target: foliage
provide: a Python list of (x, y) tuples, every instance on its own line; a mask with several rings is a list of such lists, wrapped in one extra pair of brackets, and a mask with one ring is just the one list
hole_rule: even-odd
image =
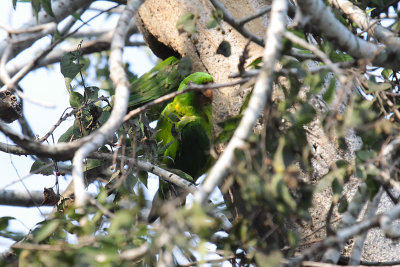
[[(56, 206), (56, 211), (38, 225), (25, 237), (9, 228), (12, 217), (0, 217), (0, 235), (21, 242), (13, 248), (20, 265), (69, 266), (78, 265), (101, 266), (152, 266), (172, 258), (172, 265), (185, 261), (205, 263), (212, 245), (218, 255), (240, 266), (262, 266), (267, 262), (273, 267), (294, 256), (303, 242), (297, 228), (311, 221), (310, 209), (313, 195), (329, 188), (333, 192), (332, 204), (338, 206), (338, 213), (346, 213), (351, 203), (342, 193), (351, 178), (356, 178), (367, 185), (369, 200), (373, 199), (382, 186), (389, 186), (381, 180), (381, 172), (387, 163), (382, 160), (383, 147), (399, 135), (398, 70), (367, 67), (318, 34), (289, 29), (303, 40), (313, 39), (315, 45), (330, 60), (344, 72), (347, 80), (358, 85), (340, 84), (340, 77), (318, 58), (309, 59), (311, 51), (297, 44), (284, 39), (279, 68), (274, 77), (274, 98), (267, 106), (253, 134), (245, 140), (245, 146), (234, 151), (234, 161), (228, 170), (229, 174), (220, 188), (222, 195), (203, 206), (182, 206), (187, 192), (165, 180), (175, 174), (184, 181), (195, 184), (199, 177), (210, 170), (215, 152), (230, 141), (249, 105), (252, 91), (245, 97), (238, 114), (218, 122), (218, 135), (210, 139), (212, 123), (210, 102), (200, 103), (187, 100), (200, 96), (199, 92), (185, 93), (159, 105), (154, 105), (123, 123), (106, 144), (98, 149), (96, 155), (85, 160), (84, 169), (86, 181), (97, 186), (98, 194), (83, 211), (74, 207), (73, 195), (63, 198)], [(58, 139), (58, 143), (68, 143), (90, 135), (104, 125), (115, 107), (113, 100), (115, 89), (109, 77), (108, 51), (84, 57), (79, 47), (76, 51), (65, 53), (59, 62), (69, 96), (68, 116), (73, 117), (72, 124)], [(129, 111), (135, 110), (169, 93), (192, 85), (186, 77), (193, 72), (192, 62), (186, 57), (180, 58), (173, 56), (160, 62), (150, 71), (139, 77), (129, 71), (129, 64), (124, 65), (130, 84)], [(159, 223), (150, 224), (147, 219), (150, 204), (144, 193), (149, 185), (149, 173), (160, 167), (168, 173), (160, 179), (160, 196), (172, 192), (181, 198), (159, 204), (161, 218)], [(323, 133), (338, 157), (331, 160), (325, 173), (319, 173), (314, 167), (320, 144), (309, 140), (317, 135), (311, 126), (319, 122)], [(199, 27), (199, 16), (190, 12), (182, 15), (175, 26), (179, 31), (193, 37)], [(263, 62), (261, 56), (246, 64), (240, 78), (251, 89), (254, 85), (254, 80), (247, 78), (261, 69)], [(377, 16), (392, 6), (392, 1), (357, 1), (362, 9), (374, 8), (370, 16)], [(50, 0), (31, 0), (31, 4), (36, 18), (42, 7), (49, 16), (54, 16)], [(208, 30), (223, 26), (223, 11), (217, 9), (212, 11), (206, 25)], [(31, 167), (30, 172), (51, 175), (56, 171), (38, 157)], [(233, 53), (232, 44), (227, 38), (214, 50), (218, 57), (230, 58)], [(348, 136), (349, 128), (362, 140), (362, 146), (351, 154)], [(391, 178), (397, 182), (399, 178), (397, 153), (391, 159), (395, 166), (390, 171)], [(360, 29), (344, 17), (338, 15), (342, 23), (355, 32)], [(202, 72), (204, 80), (192, 83), (201, 84), (214, 80), (210, 75)], [(146, 250), (132, 258), (123, 253), (141, 249)], [(150, 169), (139, 168), (138, 161), (152, 164)], [(92, 72), (98, 86), (87, 84)], [(189, 125), (195, 139), (184, 137)], [(20, 1), (13, 0), (14, 9)], [(355, 69), (349, 72), (348, 65)]]

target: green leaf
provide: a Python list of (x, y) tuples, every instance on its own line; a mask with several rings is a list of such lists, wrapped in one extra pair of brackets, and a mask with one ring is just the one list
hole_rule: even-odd
[(140, 169), (137, 173), (137, 175), (139, 179), (145, 186), (147, 189), (148, 173), (148, 172), (141, 170)]
[(375, 152), (371, 150), (359, 150), (361, 151), (357, 151), (356, 154), (357, 158), (363, 161), (367, 161), (374, 158), (376, 156), (376, 152)]
[(258, 266), (272, 267), (276, 267), (281, 265), (282, 255), (279, 251), (274, 251), (267, 255), (261, 252), (258, 252), (258, 250), (255, 254), (255, 260)]
[(342, 191), (342, 186), (337, 178), (334, 178), (333, 182), (332, 180), (332, 192), (337, 195), (340, 195)]
[(257, 58), (250, 63), (247, 67), (251, 69), (260, 69), (261, 67), (262, 60), (263, 58), (261, 57), (259, 57)]
[(366, 12), (366, 14), (370, 14), (372, 11), (376, 9), (376, 7), (368, 9), (364, 12)]
[(219, 8), (217, 11), (213, 10), (210, 19), (207, 21), (206, 26), (209, 30), (210, 29), (215, 27), (220, 24), (221, 21), (223, 17), (223, 13)]
[(84, 99), (83, 95), (77, 92), (73, 91), (71, 91), (70, 94), (70, 98), (69, 100), (71, 107), (79, 107), (83, 104), (84, 100)]
[(191, 59), (187, 56), (186, 56), (181, 59), (180, 60), (178, 64), (178, 70), (182, 77), (185, 77), (192, 73), (192, 63)]
[(99, 98), (98, 97), (99, 88), (95, 86), (85, 87), (85, 92), (87, 96), (89, 101), (95, 100)]
[(40, 2), (43, 7), (43, 8), (47, 14), (53, 17), (55, 17), (55, 16), (52, 10), (51, 4), (51, 0), (40, 0)]
[(55, 42), (61, 39), (62, 37), (59, 31), (58, 30), (57, 28), (53, 36), (53, 42)]
[(67, 142), (67, 143), (77, 139), (81, 136), (81, 132), (78, 119), (77, 118), (74, 122), (74, 124), (63, 134), (62, 134), (58, 140), (58, 143), (63, 142)]
[(183, 171), (178, 169), (171, 169), (170, 171), (175, 174), (188, 181), (189, 182), (194, 183), (195, 181), (195, 179), (191, 176)]
[(16, 9), (17, 0), (13, 0), (12, 4), (13, 2), (13, 7), (15, 11)]
[(98, 120), (99, 124), (102, 125), (107, 121), (110, 116), (111, 112), (110, 111), (110, 107), (105, 107), (103, 110), (101, 115)]
[(300, 110), (295, 114), (295, 119), (294, 123), (298, 126), (300, 127), (312, 121), (314, 118), (316, 114), (316, 112), (314, 108), (308, 103), (304, 103)]
[(121, 232), (124, 228), (128, 228), (133, 225), (134, 221), (134, 217), (131, 211), (127, 210), (121, 210), (117, 212), (116, 212), (114, 217), (113, 218), (112, 217), (111, 224), (108, 230), (111, 235), (116, 235), (121, 234)]
[(54, 233), (59, 226), (61, 221), (54, 219), (50, 221), (49, 221), (39, 230), (37, 234), (34, 238), (35, 242), (40, 242), (42, 241)]
[(333, 77), (330, 81), (330, 83), (326, 91), (323, 95), (323, 100), (327, 103), (329, 104), (332, 103), (333, 100), (335, 95), (336, 83), (336, 78)]
[(251, 98), (252, 92), (248, 93), (240, 109), (240, 114), (244, 113), (243, 112), (248, 106), (250, 98)]
[(221, 127), (222, 127), (222, 131), (220, 133), (216, 138), (214, 142), (214, 144), (218, 144), (223, 143), (229, 141), (233, 134), (242, 117), (243, 116), (235, 116), (230, 118), (229, 118), (226, 120), (217, 124)]
[(351, 56), (340, 51), (332, 51), (331, 54), (330, 58), (335, 62), (344, 62), (353, 60), (353, 58)]
[(87, 171), (103, 165), (103, 160), (97, 159), (87, 159), (86, 164), (84, 166), (84, 171)]
[(372, 201), (374, 197), (378, 192), (380, 187), (380, 185), (373, 177), (373, 175), (369, 175), (368, 173), (366, 180), (367, 188), (368, 188), (369, 196), (370, 201)]
[[(46, 163), (39, 160), (36, 160), (32, 165), (30, 170), (30, 174), (31, 173), (43, 167)], [(49, 166), (49, 167), (46, 168), (36, 173), (41, 174), (46, 176), (53, 175), (53, 168)]]
[(7, 229), (10, 220), (15, 220), (15, 218), (10, 216), (3, 216), (5, 217), (0, 217), (0, 231)]
[(343, 213), (347, 211), (348, 206), (348, 202), (346, 197), (343, 197), (340, 201), (338, 207), (338, 212), (342, 214)]
[(75, 61), (77, 61), (79, 54), (78, 52), (67, 52), (62, 58), (60, 64), (61, 72), (64, 76), (67, 89), (70, 93), (70, 84), (77, 74), (81, 71), (82, 67), (80, 64), (75, 63)]
[(41, 8), (40, 0), (31, 0), (31, 3), (32, 9), (36, 18), (37, 22), (38, 22), (38, 13), (40, 9), (40, 6)]
[(393, 74), (393, 70), (391, 69), (383, 69), (381, 73), (381, 75), (385, 77), (386, 79), (390, 79), (388, 78)]
[(207, 29), (215, 28), (218, 24), (218, 21), (213, 17), (212, 17), (207, 21), (206, 25)]
[(185, 31), (192, 34), (196, 32), (196, 17), (193, 13), (189, 12), (184, 14), (178, 19), (178, 21), (176, 27), (177, 27), (179, 31)]
[(219, 54), (223, 55), (225, 57), (229, 57), (231, 54), (231, 47), (230, 43), (224, 40), (224, 41), (221, 42), (217, 49), (216, 53)]
[(386, 90), (392, 88), (392, 84), (388, 82), (385, 82), (381, 83), (375, 82), (371, 80), (369, 80), (367, 84), (367, 85), (369, 92), (377, 92)]

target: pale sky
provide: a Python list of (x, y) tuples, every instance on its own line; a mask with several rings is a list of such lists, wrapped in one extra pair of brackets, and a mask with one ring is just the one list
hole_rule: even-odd
[[(21, 81), (21, 85), (27, 95), (34, 99), (57, 106), (54, 108), (50, 109), (25, 101), (24, 113), (32, 128), (40, 137), (44, 135), (59, 118), (64, 110), (69, 106), (69, 97), (65, 86), (64, 79), (59, 70), (59, 64), (55, 64), (52, 69), (41, 69), (33, 71)], [(0, 165), (2, 172), (0, 183), (0, 189), (12, 189), (25, 190), (20, 182), (12, 186), (4, 188), (4, 186), (15, 180), (28, 174), (33, 161), (30, 157), (9, 155), (0, 151)], [(0, 206), (0, 217), (5, 216), (12, 216), (18, 219), (11, 221), (11, 226), (13, 230), (21, 231), (26, 233), (40, 221), (44, 219), (40, 213), (47, 214), (52, 208), (46, 207), (34, 208), (24, 208), (5, 206)], [(23, 24), (26, 20), (32, 17), (30, 3), (18, 3), (16, 12), (12, 8), (12, 0), (0, 1), (0, 24), (4, 24), (16, 28)], [(129, 48), (125, 50), (124, 58), (128, 60), (134, 72), (140, 75), (149, 70), (154, 65), (155, 59), (154, 55), (150, 60), (149, 52), (141, 48)], [(52, 187), (55, 182), (55, 176), (33, 175), (23, 181), (29, 190), (38, 190), (42, 191), (44, 187)], [(46, 45), (51, 41), (48, 37), (37, 42), (27, 51), (17, 58), (17, 60), (31, 58), (42, 47)], [(116, 17), (112, 17), (105, 22), (103, 18), (99, 17), (96, 21), (92, 21), (89, 25), (97, 27), (104, 27), (105, 23), (109, 28), (116, 24)], [(63, 123), (55, 132), (55, 141), (72, 124), (73, 118), (68, 121)], [(11, 240), (0, 237), (0, 252), (4, 251), (13, 243)], [(65, 188), (71, 179), (68, 175), (66, 179), (60, 178), (60, 187)], [(0, 134), (0, 142), (11, 143), (1, 132)], [(0, 40), (7, 36), (5, 31), (0, 28)], [(19, 130), (20, 128), (18, 122), (10, 124), (14, 129)], [(96, 3), (96, 6), (104, 5), (105, 3)]]

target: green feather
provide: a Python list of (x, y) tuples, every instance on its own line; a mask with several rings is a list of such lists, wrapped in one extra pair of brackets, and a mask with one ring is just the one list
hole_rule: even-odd
[[(167, 147), (164, 153), (164, 157), (163, 161), (168, 167), (182, 170), (187, 173), (195, 179), (203, 173), (207, 160), (206, 154), (209, 150), (210, 144), (212, 125), (212, 110), (211, 101), (205, 104), (200, 100), (205, 97), (199, 92), (188, 92), (174, 98), (173, 102), (169, 103), (162, 112), (157, 125), (158, 134), (157, 139), (160, 144)], [(213, 81), (212, 76), (206, 73), (198, 72), (190, 75), (181, 82), (178, 90), (184, 90), (190, 81), (196, 84), (208, 83)]]
[[(209, 154), (212, 126), (212, 106), (210, 100), (204, 101), (205, 96), (200, 92), (188, 92), (175, 97), (173, 101), (166, 106), (162, 112), (157, 125), (158, 132), (156, 138), (163, 150), (162, 162), (169, 168), (184, 172), (193, 178), (190, 182), (195, 182), (199, 176), (205, 172), (210, 165), (211, 159)], [(158, 210), (163, 199), (169, 199), (181, 194), (177, 188), (167, 183), (160, 180), (159, 194), (155, 197), (149, 217), (150, 222), (154, 221), (158, 216)], [(190, 75), (181, 82), (178, 90), (182, 90), (186, 88), (190, 82), (197, 84), (201, 84), (213, 82), (212, 76), (203, 72), (197, 72)]]
[(182, 61), (172, 56), (163, 61), (157, 65), (148, 72), (132, 82), (130, 88), (130, 93), (128, 105), (129, 110), (131, 110), (171, 92), (176, 91), (181, 81), (188, 73), (180, 64)]

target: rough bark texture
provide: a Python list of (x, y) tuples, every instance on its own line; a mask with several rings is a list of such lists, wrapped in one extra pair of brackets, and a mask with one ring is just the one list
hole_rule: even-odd
[[(205, 25), (209, 19), (213, 9), (211, 5), (208, 1), (199, 1), (195, 6), (191, 0), (169, 0), (165, 1), (147, 0), (141, 7), (136, 19), (139, 30), (143, 33), (145, 39), (156, 55), (164, 58), (172, 54), (177, 53), (183, 56), (188, 56), (192, 59), (194, 71), (205, 71), (211, 74), (214, 78), (215, 82), (220, 83), (231, 81), (227, 76), (231, 73), (237, 72), (237, 66), (239, 62), (239, 58), (247, 42), (248, 41), (230, 26), (223, 22), (219, 31), (217, 28), (207, 29)], [(213, 113), (214, 121), (218, 122), (238, 113), (242, 102), (243, 96), (238, 90), (239, 86), (222, 89), (215, 91), (213, 98)], [(192, 12), (198, 16), (196, 25), (197, 29), (196, 33), (190, 35), (186, 33), (179, 33), (176, 27), (179, 17), (188, 12)], [(249, 15), (255, 12), (252, 6), (245, 0), (238, 1), (222, 1), (231, 14), (238, 17)], [(248, 24), (248, 29), (257, 34), (263, 36), (265, 32), (265, 28), (260, 18)], [(222, 40), (228, 41), (231, 45), (231, 57), (226, 57), (216, 53), (218, 47)], [(248, 62), (262, 55), (262, 48), (254, 44), (250, 44), (251, 57)]]
[(1, 92), (0, 95), (0, 119), (7, 123), (10, 123), (16, 120), (22, 116), (22, 109), (21, 105), (18, 101), (16, 95), (12, 94), (10, 90), (6, 90), (5, 92)]
[[(161, 58), (165, 58), (171, 55), (189, 56), (193, 62), (193, 70), (198, 71), (206, 71), (212, 75), (217, 83), (229, 82), (228, 74), (237, 72), (237, 66), (247, 40), (226, 23), (222, 22), (220, 30), (215, 29), (207, 29), (205, 25), (213, 9), (208, 0), (197, 1), (195, 6), (191, 0), (147, 0), (141, 7), (136, 18), (138, 28), (155, 54)], [(313, 165), (315, 172), (311, 180), (315, 181), (322, 177), (336, 160), (341, 159), (352, 160), (354, 156), (354, 151), (360, 147), (360, 140), (350, 131), (346, 137), (350, 151), (340, 151), (336, 142), (325, 134), (318, 119), (309, 125), (308, 139), (310, 146), (314, 148), (314, 154)], [(213, 103), (213, 114), (214, 122), (219, 122), (238, 113), (246, 93), (239, 91), (239, 86), (222, 89), (214, 92)], [(324, 225), (326, 216), (330, 206), (332, 194), (330, 188), (315, 195), (313, 202), (314, 206), (311, 210), (312, 217), (312, 225), (304, 227), (300, 230), (304, 236), (321, 227), (323, 228), (302, 241), (306, 242), (326, 237)], [(391, 251), (398, 251), (398, 247), (382, 236), (381, 231), (371, 231), (368, 235), (363, 254), (363, 260), (379, 260), (383, 261), (400, 259), (400, 255), (393, 253), (389, 255)], [(229, 12), (234, 16), (238, 18), (244, 17), (252, 13), (259, 8), (271, 3), (270, 1), (256, 0), (240, 0), (234, 1), (225, 0), (221, 1)], [(191, 12), (198, 15), (196, 33), (190, 35), (186, 33), (179, 33), (176, 26), (179, 17), (186, 12)], [(248, 29), (259, 36), (264, 37), (268, 18), (264, 16), (246, 25)], [(216, 53), (217, 48), (222, 40), (228, 41), (231, 45), (231, 57), (225, 57)], [(262, 55), (262, 47), (251, 44), (249, 62)], [(349, 200), (352, 196), (360, 181), (352, 181), (347, 186), (345, 191)], [(232, 184), (231, 191), (224, 196), (228, 202), (240, 196)], [(389, 200), (384, 197), (380, 205), (380, 210), (390, 205)], [(322, 103), (322, 107), (316, 109), (322, 112), (327, 111), (328, 107)], [(240, 212), (241, 208), (237, 203), (232, 213)], [(338, 216), (336, 211), (332, 219)], [(219, 129), (214, 129), (216, 134)], [(316, 100), (317, 104), (322, 102)], [(257, 217), (253, 220), (261, 219)]]

